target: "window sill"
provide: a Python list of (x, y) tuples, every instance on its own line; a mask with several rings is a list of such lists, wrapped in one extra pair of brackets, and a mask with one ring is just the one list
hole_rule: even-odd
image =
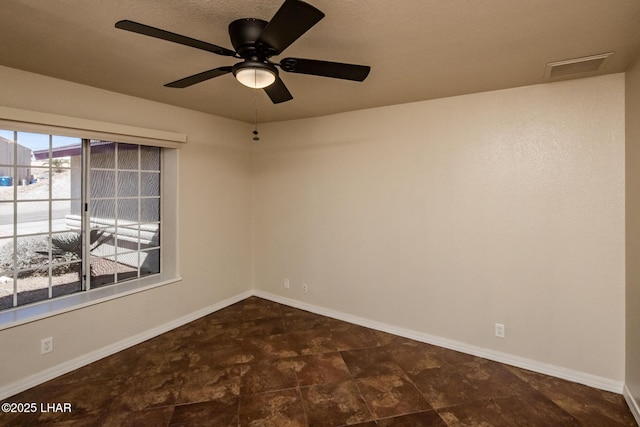
[(80, 309), (90, 306), (169, 284), (182, 280), (181, 276), (173, 277), (167, 277), (160, 274), (105, 287), (86, 292), (81, 292), (64, 297), (60, 297), (15, 308), (0, 312), (0, 331), (53, 316)]

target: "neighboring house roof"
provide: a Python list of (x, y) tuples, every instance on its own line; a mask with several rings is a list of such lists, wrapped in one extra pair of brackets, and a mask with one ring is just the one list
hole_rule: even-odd
[[(80, 143), (57, 147), (52, 148), (52, 158), (68, 157), (81, 155), (82, 148)], [(47, 160), (49, 157), (49, 149), (44, 149), (42, 150), (37, 150), (33, 151), (33, 155), (36, 160)]]
[[(82, 154), (82, 146), (81, 141), (77, 143), (63, 146), (53, 147), (52, 150), (52, 158), (57, 158), (79, 156)], [(49, 149), (43, 149), (41, 150), (36, 150), (32, 151), (35, 160), (49, 160)], [(111, 141), (91, 140), (92, 153), (95, 150), (100, 151), (99, 146), (103, 146), (113, 144)], [(127, 149), (127, 144), (122, 144), (120, 149)]]

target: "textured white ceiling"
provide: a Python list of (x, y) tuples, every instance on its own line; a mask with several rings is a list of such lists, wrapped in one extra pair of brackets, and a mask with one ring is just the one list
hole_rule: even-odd
[(229, 48), (228, 24), (235, 19), (250, 17), (270, 20), (283, 0), (2, 0), (0, 12), (0, 64), (109, 90), (250, 122), (254, 119), (255, 95), (259, 105), (259, 122), (279, 121), (469, 93), (542, 83), (547, 62), (615, 51), (602, 73), (622, 72), (634, 63), (640, 53), (640, 0), (308, 0), (327, 16), (280, 55), (370, 65), (372, 70), (367, 80), (362, 83), (282, 72), (281, 76), (295, 99), (274, 106), (265, 93), (242, 87), (230, 74), (183, 89), (164, 88), (164, 84), (205, 70), (235, 63), (235, 59), (116, 29), (114, 25), (118, 20), (129, 19)]

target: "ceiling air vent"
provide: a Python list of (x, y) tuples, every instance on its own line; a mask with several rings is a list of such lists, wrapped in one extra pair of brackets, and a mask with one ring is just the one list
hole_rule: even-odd
[(607, 53), (572, 59), (548, 63), (546, 67), (545, 76), (546, 79), (585, 77), (594, 74), (604, 69), (605, 64), (614, 52)]

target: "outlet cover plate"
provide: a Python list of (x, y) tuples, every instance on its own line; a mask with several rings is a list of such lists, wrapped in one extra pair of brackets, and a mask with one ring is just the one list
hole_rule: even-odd
[(496, 323), (495, 326), (495, 336), (499, 338), (505, 338), (505, 326), (504, 324)]
[(45, 354), (49, 353), (53, 351), (53, 337), (48, 337), (41, 340), (41, 354)]

